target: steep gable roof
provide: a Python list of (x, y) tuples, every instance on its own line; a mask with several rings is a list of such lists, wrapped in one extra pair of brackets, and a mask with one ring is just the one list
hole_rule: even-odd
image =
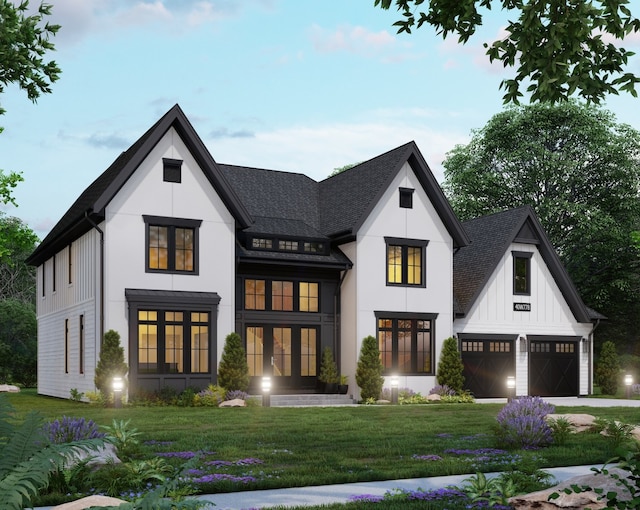
[(319, 204), (321, 209), (321, 230), (331, 237), (346, 237), (355, 236), (357, 232), (405, 163), (409, 163), (454, 241), (454, 246), (465, 246), (468, 242), (467, 236), (435, 178), (414, 142), (410, 142), (320, 182)]
[(533, 210), (529, 205), (475, 219), (462, 223), (471, 241), (469, 245), (457, 251), (454, 257), (454, 298), (458, 314), (467, 315), (510, 245), (515, 242), (524, 242), (536, 244), (541, 255), (564, 297), (574, 316), (578, 322), (587, 322), (603, 316), (585, 306)]
[(107, 206), (133, 173), (171, 127), (176, 130), (212, 185), (241, 226), (248, 226), (253, 220), (224, 178), (217, 165), (180, 107), (176, 104), (129, 148), (124, 152), (96, 179), (90, 184), (72, 205), (27, 260), (31, 265), (38, 265), (68, 244), (92, 228), (93, 224), (103, 220)]

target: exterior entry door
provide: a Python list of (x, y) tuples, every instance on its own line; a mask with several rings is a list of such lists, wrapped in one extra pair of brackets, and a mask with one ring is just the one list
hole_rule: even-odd
[(318, 327), (299, 326), (262, 325), (260, 326), (247, 326), (246, 331), (246, 351), (250, 377), (250, 391), (259, 393), (261, 389), (261, 381), (263, 376), (271, 376), (272, 394), (300, 390), (311, 389), (315, 387), (318, 367)]

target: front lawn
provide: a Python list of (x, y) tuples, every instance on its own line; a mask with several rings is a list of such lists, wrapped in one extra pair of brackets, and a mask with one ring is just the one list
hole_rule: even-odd
[[(572, 435), (563, 446), (553, 446), (535, 451), (500, 451), (493, 430), (501, 404), (445, 404), (316, 408), (261, 408), (126, 407), (121, 409), (103, 408), (82, 403), (40, 396), (28, 391), (9, 396), (19, 416), (35, 408), (49, 420), (65, 416), (90, 418), (100, 425), (111, 426), (114, 420), (130, 420), (128, 426), (140, 432), (137, 458), (143, 460), (160, 458), (177, 467), (198, 452), (201, 456), (200, 464), (190, 474), (197, 492), (206, 493), (434, 476), (504, 470), (514, 463), (533, 462), (540, 468), (558, 466), (604, 463), (614, 454), (610, 442), (598, 434)], [(572, 408), (556, 408), (557, 413), (584, 413), (634, 424), (640, 423), (638, 408)]]

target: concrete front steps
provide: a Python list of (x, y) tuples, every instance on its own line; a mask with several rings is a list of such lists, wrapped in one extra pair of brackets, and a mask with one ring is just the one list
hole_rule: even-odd
[[(288, 395), (270, 395), (270, 407), (327, 407), (353, 405), (357, 403), (349, 395), (333, 394), (292, 394)], [(258, 399), (262, 398), (262, 395), (257, 395)]]

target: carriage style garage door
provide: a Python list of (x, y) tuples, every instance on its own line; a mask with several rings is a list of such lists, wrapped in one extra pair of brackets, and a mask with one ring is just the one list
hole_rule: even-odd
[(515, 337), (511, 335), (480, 335), (460, 334), (461, 357), (464, 365), (465, 389), (469, 390), (476, 398), (494, 398), (507, 396), (506, 380), (509, 375), (515, 375)]
[(579, 396), (578, 373), (579, 338), (571, 337), (530, 337), (529, 360), (529, 394), (533, 396)]

